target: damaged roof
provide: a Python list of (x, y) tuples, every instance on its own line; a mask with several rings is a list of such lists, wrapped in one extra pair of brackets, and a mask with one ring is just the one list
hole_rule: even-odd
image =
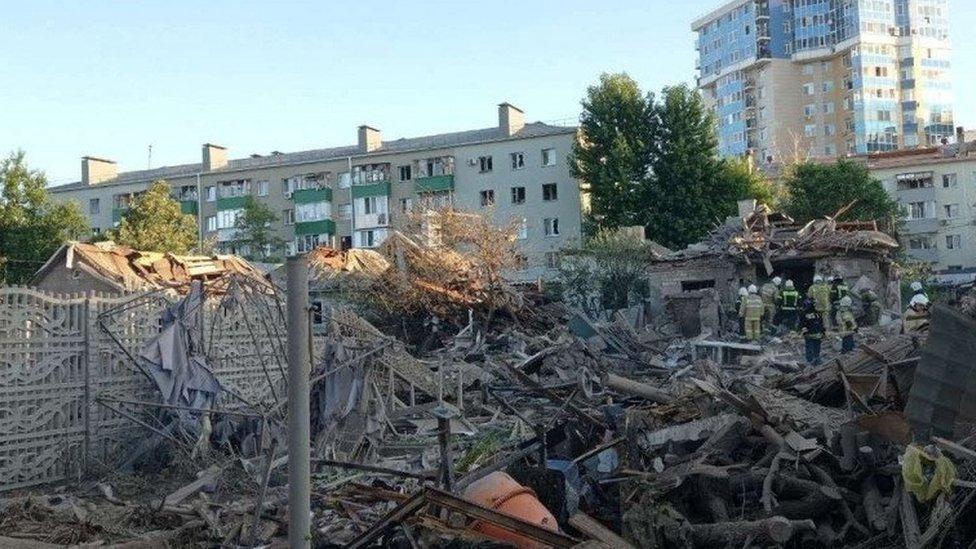
[(47, 275), (59, 267), (71, 270), (77, 269), (86, 272), (123, 292), (128, 291), (171, 288), (180, 291), (187, 288), (192, 280), (212, 282), (230, 274), (240, 275), (264, 282), (265, 278), (260, 270), (242, 258), (232, 255), (194, 256), (136, 250), (110, 241), (92, 243), (72, 242), (62, 245), (34, 276), (31, 284), (36, 285)]
[(833, 216), (812, 220), (802, 225), (783, 213), (775, 212), (765, 205), (759, 205), (754, 211), (742, 217), (733, 217), (714, 229), (705, 240), (674, 252), (653, 254), (652, 263), (669, 263), (699, 258), (724, 257), (750, 262), (760, 262), (857, 253), (866, 253), (884, 257), (899, 247), (898, 240), (879, 230), (875, 221), (838, 222)]

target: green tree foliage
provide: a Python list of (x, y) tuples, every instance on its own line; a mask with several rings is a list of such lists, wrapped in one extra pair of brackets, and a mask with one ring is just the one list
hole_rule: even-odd
[(243, 211), (237, 218), (235, 225), (238, 232), (237, 242), (248, 247), (247, 259), (257, 261), (266, 261), (277, 258), (284, 245), (284, 240), (277, 236), (271, 227), (272, 223), (277, 221), (278, 217), (270, 207), (248, 195), (245, 199)]
[(766, 203), (773, 195), (772, 186), (742, 162), (718, 159), (713, 117), (698, 92), (684, 85), (664, 88), (658, 100), (651, 94), (644, 94), (636, 83), (625, 74), (603, 74), (598, 85), (590, 87), (582, 104), (580, 138), (574, 147), (571, 165), (574, 176), (582, 180), (590, 201), (590, 214), (586, 222), (599, 230), (632, 225), (644, 225), (650, 238), (670, 247), (681, 247), (701, 239), (712, 227), (737, 211), (736, 201), (752, 197)]
[(134, 205), (123, 217), (118, 228), (112, 236), (116, 242), (138, 250), (186, 254), (195, 247), (198, 238), (197, 225), (194, 216), (182, 213), (180, 203), (171, 197), (170, 186), (164, 181), (160, 180), (152, 183), (146, 191), (138, 197)]
[(79, 206), (75, 203), (62, 203), (51, 200), (46, 189), (47, 179), (42, 171), (30, 169), (25, 161), (25, 152), (19, 151), (11, 154), (0, 163), (0, 282), (11, 284), (25, 283), (65, 241), (84, 238), (90, 234), (90, 228)]
[(734, 158), (725, 160), (725, 177), (733, 188), (737, 189), (737, 194), (743, 197), (756, 199), (758, 203), (765, 204), (775, 208), (779, 206), (782, 197), (780, 188), (769, 179), (761, 170), (756, 168), (745, 158)]
[(646, 216), (645, 224), (649, 237), (666, 246), (679, 248), (699, 240), (707, 234), (714, 224), (737, 212), (737, 201), (748, 196), (748, 189), (741, 177), (729, 177), (731, 172), (726, 162), (717, 157), (717, 141), (712, 114), (706, 107), (699, 93), (683, 85), (665, 88), (662, 94), (662, 103), (657, 109), (660, 119), (651, 166), (651, 173), (647, 196), (643, 203)]
[(785, 210), (790, 216), (801, 222), (832, 215), (850, 203), (855, 203), (844, 215), (845, 219), (874, 220), (887, 224), (899, 215), (899, 206), (885, 191), (881, 182), (872, 178), (866, 166), (845, 159), (832, 164), (820, 164), (809, 162), (794, 165), (789, 169), (785, 182), (787, 195)]
[(591, 313), (607, 309), (614, 310), (628, 307), (647, 295), (649, 289), (643, 279), (650, 252), (647, 242), (617, 230), (602, 229), (586, 240), (581, 248), (564, 250), (560, 264), (559, 284), (563, 290), (562, 299)]
[(574, 144), (572, 161), (570, 165), (572, 173), (588, 187), (591, 217), (601, 227), (614, 227), (641, 224), (640, 201), (648, 170), (655, 121), (653, 97), (644, 95), (635, 81), (626, 74), (601, 74), (599, 84), (588, 88), (586, 98), (582, 101), (583, 111), (580, 118), (581, 139)]

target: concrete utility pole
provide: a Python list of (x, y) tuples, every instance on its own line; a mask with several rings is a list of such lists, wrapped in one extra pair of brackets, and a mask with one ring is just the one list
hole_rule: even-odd
[(307, 259), (303, 256), (295, 256), (287, 258), (288, 370), (288, 431), (289, 521), (288, 536), (290, 549), (310, 548), (310, 407), (309, 384), (310, 368), (309, 345), (309, 292)]

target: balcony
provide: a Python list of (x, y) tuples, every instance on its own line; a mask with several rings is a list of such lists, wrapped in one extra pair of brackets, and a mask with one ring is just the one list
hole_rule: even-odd
[(318, 189), (301, 189), (293, 191), (292, 198), (296, 204), (304, 204), (320, 202), (332, 202), (332, 190), (329, 188), (320, 188)]
[(353, 199), (374, 196), (388, 196), (390, 193), (390, 183), (389, 180), (371, 184), (359, 184), (351, 186), (352, 197)]
[(940, 220), (934, 217), (930, 218), (926, 218), (910, 220), (905, 220), (902, 228), (904, 235), (911, 235), (935, 233), (940, 229)]
[(445, 191), (454, 191), (454, 175), (438, 175), (440, 176), (421, 177), (416, 180), (416, 190), (417, 194), (435, 193)]
[(198, 214), (198, 202), (195, 200), (185, 200), (180, 202), (181, 207), (181, 211), (183, 214), (194, 215)]
[(226, 197), (218, 198), (216, 202), (217, 210), (228, 210), (243, 209), (246, 200), (246, 196), (233, 196), (231, 197)]
[(300, 222), (295, 224), (295, 236), (312, 235), (319, 235), (324, 234), (335, 235), (336, 233), (335, 223), (332, 220), (327, 219), (323, 220), (306, 222)]

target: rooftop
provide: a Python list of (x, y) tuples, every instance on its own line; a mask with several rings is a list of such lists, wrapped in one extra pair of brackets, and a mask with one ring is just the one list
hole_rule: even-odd
[[(304, 164), (349, 158), (363, 158), (393, 153), (398, 153), (502, 141), (575, 133), (576, 127), (551, 125), (541, 122), (532, 122), (527, 124), (512, 135), (506, 134), (503, 128), (495, 127), (384, 141), (377, 149), (365, 153), (358, 145), (343, 146), (261, 156), (256, 155), (248, 157), (228, 160), (227, 165), (215, 170), (205, 171), (202, 163), (185, 164), (119, 173), (116, 177), (91, 185), (100, 187), (194, 176), (199, 173), (225, 173), (262, 168)], [(91, 187), (80, 181), (49, 188), (51, 192), (62, 192)]]

